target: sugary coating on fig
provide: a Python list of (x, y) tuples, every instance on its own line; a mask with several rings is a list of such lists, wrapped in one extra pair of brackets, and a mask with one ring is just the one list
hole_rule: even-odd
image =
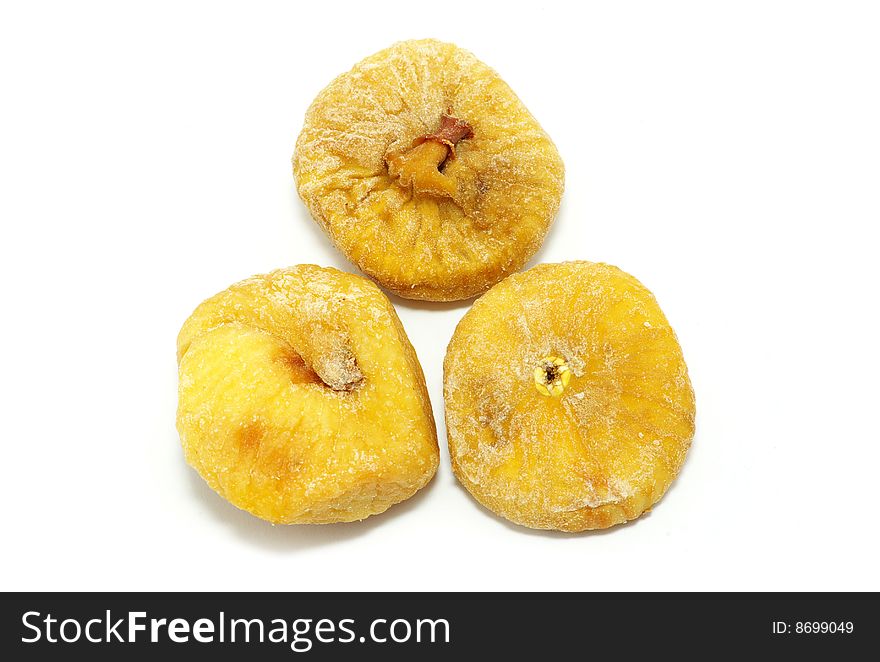
[(458, 300), (478, 294), (507, 275), (520, 269), (539, 247), (558, 209), (564, 185), (564, 167), (554, 144), (511, 89), (491, 68), (457, 46), (432, 40), (401, 42), (362, 61), (323, 90), (310, 107), (292, 159), (298, 191), (311, 213), (343, 253), (367, 274), (401, 297), (431, 300)]
[(684, 359), (675, 334), (652, 294), (634, 278), (614, 266), (584, 262), (541, 265), (510, 277), (490, 289), (461, 320), (450, 343), (444, 363), (444, 392), (450, 457), (455, 475), (479, 502), (501, 516), (528, 527), (569, 531), (604, 528), (637, 518), (661, 498), (679, 471), (694, 434), (695, 402)]
[(303, 265), (244, 280), (202, 303), (185, 323), (178, 337), (179, 397), (177, 424), (186, 458), (214, 490), (236, 506), (273, 523), (319, 523), (353, 521), (377, 514), (412, 495), (434, 476), (439, 459), (435, 425), (421, 367), (390, 302), (375, 284), (365, 278), (311, 265)]

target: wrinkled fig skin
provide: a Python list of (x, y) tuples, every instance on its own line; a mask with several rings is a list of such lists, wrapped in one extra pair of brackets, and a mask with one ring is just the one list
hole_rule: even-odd
[(236, 506), (272, 523), (325, 523), (361, 520), (408, 498), (427, 483), (437, 470), (439, 452), (432, 412), (420, 364), (390, 302), (375, 284), (365, 278), (311, 265), (302, 265), (243, 280), (202, 303), (184, 324), (178, 337), (179, 393), (177, 424), (186, 459), (215, 491)]
[(450, 459), (456, 477), (480, 503), (505, 518), (531, 528), (571, 531), (606, 528), (638, 517), (661, 499), (681, 468), (694, 434), (695, 402), (682, 352), (674, 333), (652, 294), (639, 281), (614, 266), (585, 262), (540, 265), (505, 279), (480, 298), (461, 320), (450, 343), (444, 363), (444, 395)]
[(539, 248), (559, 208), (564, 184), (564, 166), (552, 141), (505, 82), (489, 67), (456, 45), (430, 40), (401, 42), (362, 61), (324, 88), (310, 107), (292, 159), (297, 189), (312, 215), (346, 257), (382, 286), (404, 298), (440, 301), (459, 300), (475, 296), (522, 267)]

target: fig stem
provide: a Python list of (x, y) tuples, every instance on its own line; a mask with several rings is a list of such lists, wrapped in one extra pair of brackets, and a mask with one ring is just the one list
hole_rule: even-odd
[(435, 141), (447, 147), (447, 153), (437, 165), (438, 169), (442, 167), (447, 159), (455, 159), (455, 147), (461, 140), (472, 138), (474, 134), (471, 126), (465, 121), (457, 118), (448, 113), (444, 113), (441, 117), (440, 126), (437, 132), (423, 136), (415, 141), (415, 146), (427, 141)]
[(408, 150), (390, 155), (386, 159), (389, 175), (397, 179), (401, 186), (409, 188), (418, 193), (455, 198), (457, 193), (457, 183), (440, 170), (447, 161), (455, 158), (455, 146), (462, 140), (473, 137), (473, 130), (468, 123), (453, 116), (448, 112), (441, 116), (439, 128), (436, 132), (422, 136), (416, 139)]

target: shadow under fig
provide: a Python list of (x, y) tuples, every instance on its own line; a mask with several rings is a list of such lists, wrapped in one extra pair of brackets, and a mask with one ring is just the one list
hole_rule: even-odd
[(237, 536), (248, 543), (270, 551), (283, 552), (292, 552), (329, 545), (353, 539), (367, 534), (396, 516), (404, 515), (419, 505), (436, 484), (436, 477), (411, 498), (390, 508), (384, 512), (357, 522), (326, 524), (273, 525), (237, 508), (214, 492), (194, 470), (186, 466), (187, 479), (194, 496), (210, 515), (220, 521)]
[(616, 531), (627, 529), (641, 520), (651, 516), (649, 512), (634, 520), (605, 529), (590, 530), (579, 532), (569, 532), (554, 530), (535, 529), (514, 523), (496, 514), (477, 501), (456, 479), (455, 485), (481, 513), (493, 520), (507, 529), (517, 534), (555, 539), (581, 539), (612, 534)]
[[(589, 530), (580, 532), (568, 532), (552, 530), (533, 529), (512, 522), (496, 514), (478, 502), (458, 480), (450, 475), (450, 480), (468, 499), (472, 503), (485, 515), (515, 533), (548, 538), (559, 539), (586, 538), (590, 537), (610, 535), (616, 532), (627, 530), (642, 521), (650, 518), (653, 512), (653, 508), (635, 519), (604, 529)], [(654, 505), (654, 509), (661, 505), (675, 489), (681, 476), (685, 472), (688, 462), (686, 461), (680, 471), (658, 503)]]

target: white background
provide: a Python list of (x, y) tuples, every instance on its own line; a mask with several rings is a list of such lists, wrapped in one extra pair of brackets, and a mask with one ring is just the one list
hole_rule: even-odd
[[(771, 589), (880, 589), (878, 530), (878, 227), (880, 212), (880, 8), (871, 2), (444, 3), (311, 2), (4, 3), (0, 18), (0, 191), (2, 295), (2, 446), (2, 589)], [(454, 480), (445, 450), (441, 367), (446, 344), (469, 303), (433, 306), (393, 299), (425, 370), (444, 456), (435, 481), (413, 499), (361, 524), (273, 528), (221, 501), (184, 463), (174, 425), (176, 394), (175, 338), (180, 325), (200, 300), (251, 274), (306, 261), (353, 270), (311, 220), (294, 191), (289, 160), (307, 106), (324, 85), (355, 62), (397, 40), (428, 36), (455, 41), (497, 69), (553, 137), (567, 165), (567, 186), (561, 213), (535, 263), (580, 259), (611, 262), (633, 273), (655, 292), (681, 340), (698, 397), (697, 437), (680, 478), (650, 516), (611, 531), (578, 535), (536, 532), (510, 525), (480, 508)]]

